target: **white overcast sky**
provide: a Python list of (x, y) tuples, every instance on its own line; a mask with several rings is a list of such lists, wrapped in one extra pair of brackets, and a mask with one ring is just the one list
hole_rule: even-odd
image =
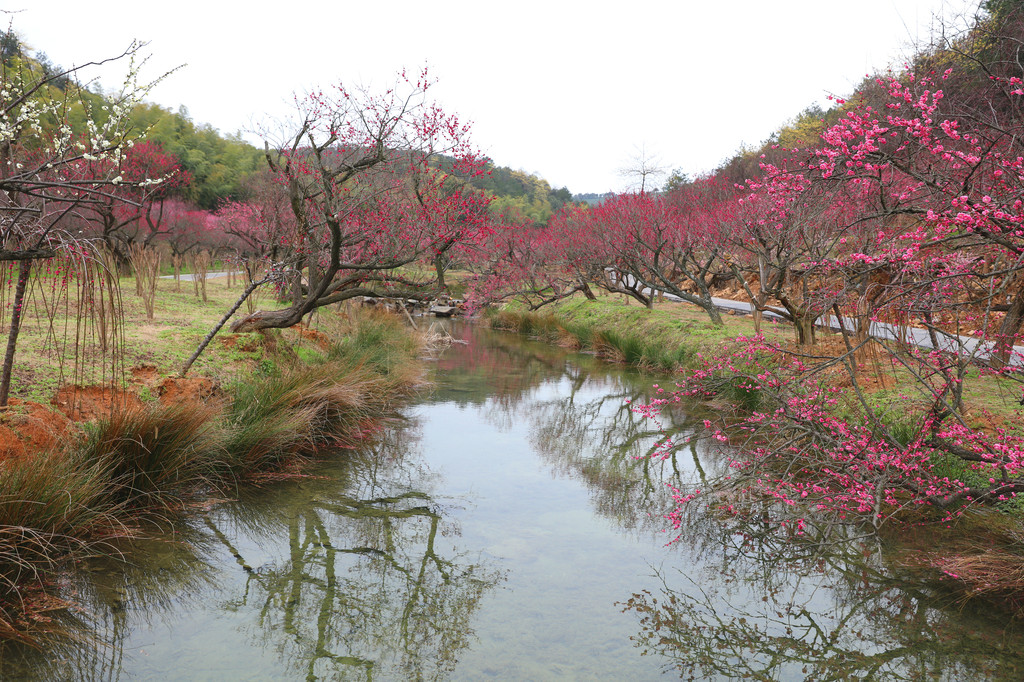
[[(217, 0), (147, 3), (136, 0), (0, 0), (3, 10), (25, 10), (9, 16), (25, 43), (64, 67), (116, 54), (134, 38), (149, 41), (150, 60), (144, 73), (153, 77), (178, 64), (186, 65), (157, 87), (150, 99), (170, 108), (186, 105), (195, 122), (210, 124), (225, 133), (252, 130), (261, 119), (284, 111), (292, 93), (341, 81), (351, 85), (387, 86), (400, 68), (417, 69), (426, 63), (439, 82), (434, 95), (448, 109), (473, 122), (473, 142), (498, 164), (521, 168), (577, 193), (622, 190), (629, 182), (618, 173), (642, 148), (664, 166), (694, 173), (713, 168), (744, 144), (756, 145), (788, 119), (829, 94), (847, 95), (868, 71), (902, 64), (911, 44), (927, 41), (934, 14), (950, 18), (976, 6), (972, 0), (673, 0), (592, 1), (544, 0), (413, 2), (406, 0), (289, 0), (264, 3)], [(120, 80), (110, 73), (101, 82), (112, 89)]]

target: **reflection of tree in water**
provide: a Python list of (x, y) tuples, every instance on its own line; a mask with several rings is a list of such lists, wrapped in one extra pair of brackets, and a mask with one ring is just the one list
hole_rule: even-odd
[(140, 621), (151, 622), (169, 609), (174, 602), (200, 594), (212, 586), (211, 577), (218, 549), (216, 542), (195, 525), (181, 523), (172, 534), (165, 537), (109, 546), (110, 557), (97, 557), (80, 562), (77, 572), (65, 587), (68, 595), (85, 607), (55, 614), (69, 636), (52, 638), (37, 649), (6, 641), (0, 651), (0, 680), (42, 680), (107, 681), (121, 679), (126, 642), (133, 626)]
[[(417, 452), (419, 434), (415, 422), (384, 431), (377, 446), (327, 462), (314, 476), (242, 493), (245, 499), (216, 506), (192, 526), (179, 527), (165, 538), (125, 547), (126, 562), (103, 561), (87, 567), (75, 587), (90, 606), (77, 620), (83, 639), (58, 643), (39, 654), (6, 651), (0, 660), (0, 679), (75, 680), (113, 680), (121, 678), (128, 637), (141, 622), (158, 621), (164, 613), (219, 594), (215, 576), (231, 570), (245, 571), (244, 589), (220, 606), (227, 611), (252, 614), (244, 628), (264, 649), (280, 651), (283, 658), (303, 679), (434, 679), (447, 677), (472, 638), (471, 618), (484, 595), (502, 580), (502, 574), (456, 548), (457, 527), (445, 519), (443, 507), (429, 494), (436, 479)], [(257, 566), (244, 554), (252, 546), (281, 548), (276, 563)], [(224, 548), (233, 556), (225, 565)]]
[[(663, 428), (633, 413), (630, 403), (648, 399), (654, 380), (577, 355), (569, 362), (565, 350), (528, 342), (514, 335), (492, 333), (484, 344), (476, 343), (475, 335), (469, 336), (469, 352), (476, 353), (473, 366), (489, 359), (488, 376), (499, 376), (505, 366), (516, 365), (532, 368), (489, 397), (482, 406), (487, 421), (503, 431), (527, 422), (531, 446), (555, 473), (582, 480), (591, 491), (597, 511), (627, 529), (662, 530), (665, 521), (657, 515), (675, 506), (668, 485), (704, 478), (697, 443), (691, 443), (683, 450), (674, 450), (667, 459), (648, 457), (664, 436)], [(681, 418), (679, 427), (668, 427), (668, 432), (683, 443), (692, 431)], [(472, 351), (479, 344), (486, 350)]]
[(853, 537), (854, 530), (812, 529), (798, 541), (780, 536), (777, 526), (735, 516), (724, 520), (694, 513), (684, 532), (701, 543), (696, 554), (714, 559), (703, 566), (704, 576), (662, 575), (662, 590), (636, 594), (623, 606), (639, 615), (641, 630), (635, 640), (645, 653), (665, 656), (666, 667), (675, 669), (688, 679), (823, 680), (1020, 680), (1024, 674), (1019, 652), (1024, 644), (1024, 634), (981, 614), (964, 613), (942, 595), (930, 593), (883, 566), (884, 551), (875, 540)]
[[(532, 447), (555, 472), (581, 480), (589, 487), (596, 510), (626, 529), (662, 530), (665, 522), (658, 514), (672, 509), (671, 485), (678, 486), (682, 478), (689, 479), (701, 470), (696, 444), (690, 444), (686, 450), (673, 450), (668, 458), (650, 457), (657, 443), (664, 438), (663, 430), (632, 412), (629, 403), (644, 398), (645, 390), (601, 377), (581, 375), (573, 378), (567, 397), (533, 402), (519, 408), (521, 413), (530, 423), (530, 439)], [(686, 441), (687, 426), (669, 429), (673, 436)]]
[(288, 558), (279, 564), (252, 570), (246, 592), (231, 608), (258, 607), (260, 640), (283, 651), (291, 664), (309, 679), (369, 679), (376, 676), (437, 680), (454, 670), (459, 652), (469, 645), (472, 634), (470, 620), (483, 595), (500, 581), (500, 574), (456, 551), (447, 539), (458, 531), (445, 521), (439, 506), (422, 487), (430, 481), (416, 474), (415, 463), (399, 454), (409, 451), (401, 430), (394, 430), (376, 451), (364, 453), (350, 470), (351, 480), (341, 491), (324, 488), (292, 510), (275, 507), (277, 518), (261, 518), (258, 525), (288, 534)]
[(444, 381), (431, 398), (435, 401), (452, 401), (462, 405), (470, 404), (479, 405), (495, 400), (519, 400), (523, 393), (535, 388), (566, 364), (565, 351), (502, 332), (495, 332), (474, 326), (460, 325), (453, 330), (461, 341), (437, 358), (437, 369), (444, 377)]
[[(760, 511), (747, 501), (747, 516), (716, 515), (698, 507), (686, 507), (680, 542), (695, 557), (686, 574), (662, 574), (662, 589), (638, 593), (624, 605), (642, 619), (637, 644), (691, 679), (803, 679), (1024, 680), (1017, 658), (1024, 638), (988, 618), (961, 613), (949, 599), (921, 588), (888, 564), (887, 553), (876, 538), (858, 537), (855, 527), (836, 525), (807, 530), (798, 543), (785, 536), (777, 522), (764, 523)], [(505, 366), (518, 363), (533, 369), (527, 374), (501, 384), (504, 390), (480, 405), (489, 422), (502, 429), (525, 425), (534, 450), (557, 472), (586, 482), (597, 509), (622, 527), (657, 531), (668, 524), (657, 513), (675, 506), (664, 483), (697, 483), (723, 473), (725, 459), (692, 443), (663, 461), (646, 458), (662, 434), (632, 413), (626, 402), (642, 398), (652, 380), (566, 362), (564, 354), (508, 336), (491, 339), (489, 376), (500, 376)], [(681, 443), (689, 433), (684, 418), (673, 435)]]
[[(747, 516), (717, 515), (697, 506), (685, 508), (680, 537), (696, 559), (686, 573), (662, 575), (662, 590), (638, 593), (624, 605), (641, 617), (641, 630), (635, 641), (647, 652), (665, 657), (666, 665), (694, 679), (827, 680), (852, 679), (899, 680), (1024, 680), (1018, 656), (1024, 637), (980, 615), (973, 619), (941, 595), (929, 592), (887, 564), (887, 553), (876, 538), (859, 537), (856, 528), (842, 525), (807, 528), (798, 543), (774, 522), (768, 524), (748, 502)], [(651, 380), (566, 363), (556, 350), (548, 355), (531, 347), (531, 362), (548, 369), (483, 405), (488, 420), (502, 429), (526, 422), (534, 450), (557, 472), (586, 482), (599, 512), (627, 528), (662, 530), (668, 523), (656, 513), (675, 507), (666, 483), (697, 483), (723, 473), (725, 458), (693, 442), (675, 451), (665, 460), (647, 458), (662, 432), (633, 413), (627, 403), (644, 398)], [(683, 443), (691, 432), (684, 418), (668, 434)], [(498, 342), (515, 353), (516, 339)], [(558, 392), (543, 382), (560, 382)]]

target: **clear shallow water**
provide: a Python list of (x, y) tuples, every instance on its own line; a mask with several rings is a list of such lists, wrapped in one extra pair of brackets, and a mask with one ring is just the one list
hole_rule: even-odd
[(1018, 655), (1024, 641), (997, 616), (960, 611), (952, 601), (899, 578), (886, 567), (884, 550), (859, 542), (832, 542), (829, 550), (789, 545), (756, 524), (698, 514), (686, 519), (684, 536), (671, 546), (662, 516), (672, 505), (666, 482), (693, 481), (720, 465), (713, 453), (690, 447), (661, 463), (638, 459), (658, 438), (652, 426), (635, 418), (623, 401), (641, 399), (653, 380), (521, 339), (470, 328), (456, 328), (469, 343), (455, 345), (436, 362), (437, 388), (406, 413), (379, 445), (362, 453), (339, 453), (308, 477), (249, 492), (245, 499), (212, 505), (196, 521), (152, 541), (125, 548), (127, 562), (89, 562), (65, 590), (77, 592), (86, 610), (77, 617), (93, 641), (55, 645), (41, 652), (4, 651), (3, 679), (76, 680), (562, 680), (642, 680), (683, 675), (699, 679), (997, 679), (1024, 678)]

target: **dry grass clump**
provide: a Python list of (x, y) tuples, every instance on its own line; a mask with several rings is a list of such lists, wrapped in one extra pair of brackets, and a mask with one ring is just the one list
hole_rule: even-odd
[(996, 604), (1002, 609), (1010, 611), (1017, 618), (1024, 617), (1024, 533), (1018, 528), (1002, 528), (999, 533), (985, 532), (969, 541), (966, 546), (942, 551), (925, 553), (923, 561), (931, 569), (941, 571), (946, 583), (960, 593), (963, 602), (979, 599)]
[(105, 540), (129, 534), (120, 519), (122, 510), (108, 495), (108, 473), (102, 465), (84, 461), (64, 451), (55, 450), (30, 457), (9, 458), (0, 467), (0, 639), (29, 640), (40, 628), (40, 620), (34, 616), (40, 611), (41, 585), (67, 558), (97, 551)]
[(224, 464), (221, 430), (216, 422), (217, 410), (203, 403), (191, 402), (130, 408), (113, 413), (110, 419), (93, 428), (86, 439), (77, 446), (76, 457), (100, 467), (108, 477), (108, 494), (114, 501), (133, 506), (170, 507), (221, 478)]
[(287, 460), (324, 447), (349, 447), (369, 434), (369, 423), (386, 415), (423, 383), (423, 369), (412, 360), (419, 355), (420, 343), (395, 316), (372, 314), (364, 317), (315, 364), (296, 364), (274, 372), (265, 381), (239, 383), (233, 387), (233, 400), (225, 416), (225, 445), (232, 467), (239, 472), (258, 473), (280, 467)]

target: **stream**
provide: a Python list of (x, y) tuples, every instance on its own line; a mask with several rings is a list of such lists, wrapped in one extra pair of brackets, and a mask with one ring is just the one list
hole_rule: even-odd
[[(644, 400), (657, 379), (507, 334), (455, 323), (451, 332), (461, 340), (433, 361), (436, 385), (364, 450), (337, 452), (306, 475), (248, 490), (238, 500), (210, 501), (185, 523), (168, 524), (152, 539), (123, 548), (123, 559), (90, 559), (61, 589), (83, 607), (71, 617), (80, 637), (37, 649), (4, 648), (0, 669), (4, 680), (621, 680), (695, 679), (1024, 680), (1024, 633), (1004, 615), (961, 605), (954, 595), (919, 584), (893, 567), (890, 549), (853, 529), (823, 542), (789, 542), (758, 522), (700, 511), (684, 516), (680, 535), (664, 517), (674, 506), (669, 484), (691, 484), (721, 469), (723, 459), (701, 441), (684, 445), (665, 460), (644, 458), (661, 436), (657, 426), (634, 415), (626, 402)], [(667, 427), (681, 443), (700, 421), (679, 414)]]

